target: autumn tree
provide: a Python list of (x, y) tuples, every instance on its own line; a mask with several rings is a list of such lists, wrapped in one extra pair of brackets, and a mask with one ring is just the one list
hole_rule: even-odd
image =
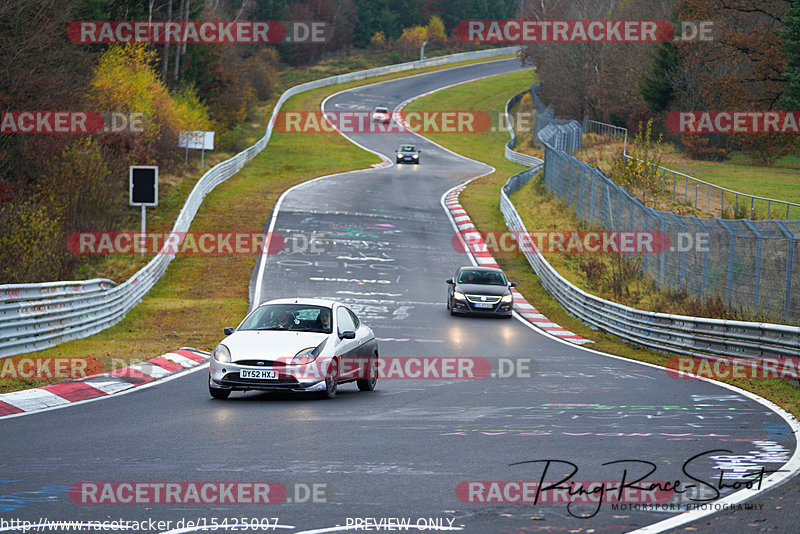
[[(785, 89), (787, 61), (781, 36), (785, 29), (784, 21), (792, 3), (788, 0), (736, 0), (677, 0), (675, 10), (676, 16), (682, 20), (708, 20), (713, 22), (713, 39), (709, 41), (676, 41), (681, 67), (674, 74), (675, 90), (680, 95), (679, 107), (686, 110), (730, 110), (763, 111), (778, 110)], [(758, 164), (767, 165), (792, 150), (792, 145), (796, 139), (772, 134), (742, 134), (731, 136), (716, 134), (707, 138), (709, 146), (734, 142)], [(688, 148), (697, 143), (691, 136), (684, 136), (689, 142)]]
[(428, 39), (426, 26), (413, 26), (404, 29), (400, 37), (395, 43), (395, 47), (399, 52), (407, 57), (410, 57), (418, 54), (422, 44)]
[(436, 16), (432, 16), (429, 21), (426, 27), (427, 38), (430, 44), (437, 47), (443, 46), (447, 40), (447, 34), (446, 36), (444, 25), (440, 17)]

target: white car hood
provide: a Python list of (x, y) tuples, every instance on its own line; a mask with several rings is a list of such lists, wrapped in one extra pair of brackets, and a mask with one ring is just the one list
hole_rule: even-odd
[(236, 331), (221, 342), (230, 350), (232, 362), (250, 359), (265, 359), (292, 358), (301, 350), (319, 345), (330, 334), (305, 332), (252, 330)]

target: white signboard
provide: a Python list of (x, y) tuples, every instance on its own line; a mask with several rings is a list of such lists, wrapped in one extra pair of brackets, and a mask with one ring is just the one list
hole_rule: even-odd
[(214, 131), (181, 131), (179, 137), (178, 146), (181, 148), (214, 150)]

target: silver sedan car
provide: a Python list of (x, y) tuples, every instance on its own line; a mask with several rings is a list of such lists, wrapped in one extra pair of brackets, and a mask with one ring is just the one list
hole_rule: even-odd
[(307, 298), (276, 299), (262, 304), (248, 314), (237, 328), (225, 328), (226, 337), (214, 349), (210, 362), (209, 393), (215, 399), (226, 399), (232, 391), (263, 390), (315, 391), (319, 397), (329, 399), (335, 396), (339, 384), (355, 381), (360, 391), (370, 391), (375, 388), (378, 372), (378, 347), (373, 331), (367, 326), (345, 305), (334, 301)]

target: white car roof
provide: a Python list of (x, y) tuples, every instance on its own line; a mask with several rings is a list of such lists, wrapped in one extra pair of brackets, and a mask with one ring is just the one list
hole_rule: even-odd
[(332, 300), (313, 298), (296, 297), (298, 298), (283, 298), (270, 300), (259, 304), (259, 307), (268, 304), (293, 304), (295, 303), (303, 305), (313, 305), (333, 308), (333, 306), (340, 303)]

